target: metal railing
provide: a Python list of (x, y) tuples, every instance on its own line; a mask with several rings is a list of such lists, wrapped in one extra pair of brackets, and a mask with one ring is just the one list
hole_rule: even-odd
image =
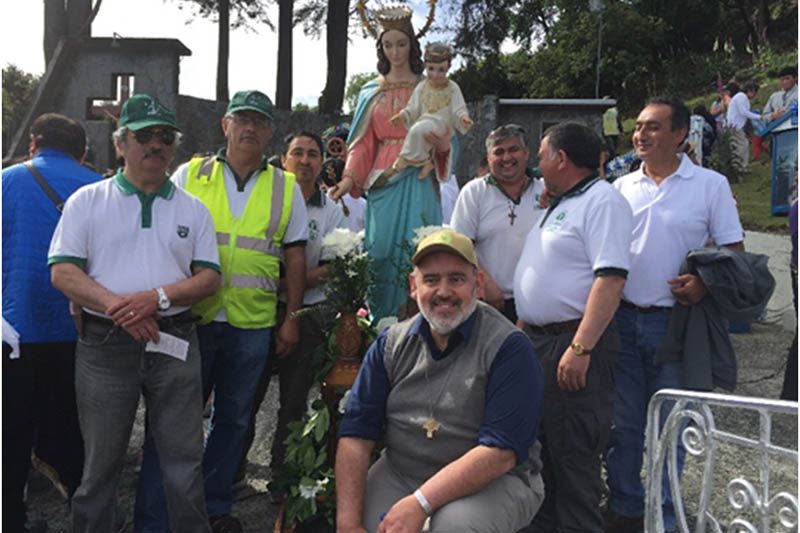
[[(676, 532), (759, 532), (798, 531), (798, 501), (796, 480), (791, 493), (785, 490), (772, 494), (770, 485), (771, 466), (775, 461), (793, 464), (793, 473), (797, 472), (798, 453), (796, 435), (792, 435), (793, 449), (773, 443), (773, 415), (782, 414), (797, 418), (798, 406), (796, 402), (710, 393), (666, 389), (656, 393), (649, 404), (646, 437), (646, 491), (645, 532), (660, 533), (664, 531), (662, 511), (662, 481), (665, 463), (676, 516)], [(759, 479), (751, 481), (739, 473), (725, 485), (727, 508), (719, 512), (711, 505), (715, 491), (715, 476), (719, 450), (722, 445), (745, 451), (741, 457), (756, 463)], [(678, 467), (679, 438), (685, 448), (687, 459), (695, 456), (702, 465), (702, 476), (696, 514), (693, 518), (694, 529), (690, 529)], [(754, 412), (758, 419), (758, 436), (746, 436), (718, 428), (714, 416), (718, 408), (730, 408), (739, 416)], [(662, 425), (662, 409), (670, 409)]]

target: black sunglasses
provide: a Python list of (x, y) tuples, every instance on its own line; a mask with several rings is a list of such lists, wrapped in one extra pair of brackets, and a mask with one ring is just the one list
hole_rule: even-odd
[(170, 146), (176, 141), (176, 134), (174, 130), (160, 130), (144, 129), (133, 132), (134, 137), (139, 144), (148, 144), (153, 138), (155, 135), (165, 146)]

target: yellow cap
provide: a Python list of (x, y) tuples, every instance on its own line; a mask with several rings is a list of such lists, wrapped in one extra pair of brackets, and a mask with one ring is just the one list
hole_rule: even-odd
[(445, 252), (457, 255), (477, 268), (478, 264), (477, 259), (472, 241), (464, 235), (450, 229), (444, 229), (435, 232), (427, 236), (420, 242), (412, 259), (413, 265), (418, 265), (421, 260), (428, 255), (435, 252)]

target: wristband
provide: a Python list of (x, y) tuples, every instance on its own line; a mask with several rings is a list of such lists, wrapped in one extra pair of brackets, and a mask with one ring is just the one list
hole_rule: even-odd
[(417, 500), (420, 505), (428, 516), (432, 515), (433, 510), (430, 504), (422, 492), (418, 488), (413, 494)]

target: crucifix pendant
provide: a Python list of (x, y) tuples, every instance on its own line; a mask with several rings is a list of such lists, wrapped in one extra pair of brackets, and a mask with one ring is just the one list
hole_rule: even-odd
[(508, 217), (510, 221), (510, 225), (513, 226), (514, 224), (514, 222), (517, 217), (514, 210), (513, 209), (509, 211), (508, 216)]
[(428, 439), (432, 439), (436, 431), (440, 429), (440, 424), (430, 415), (421, 425), (424, 430), (426, 430)]

